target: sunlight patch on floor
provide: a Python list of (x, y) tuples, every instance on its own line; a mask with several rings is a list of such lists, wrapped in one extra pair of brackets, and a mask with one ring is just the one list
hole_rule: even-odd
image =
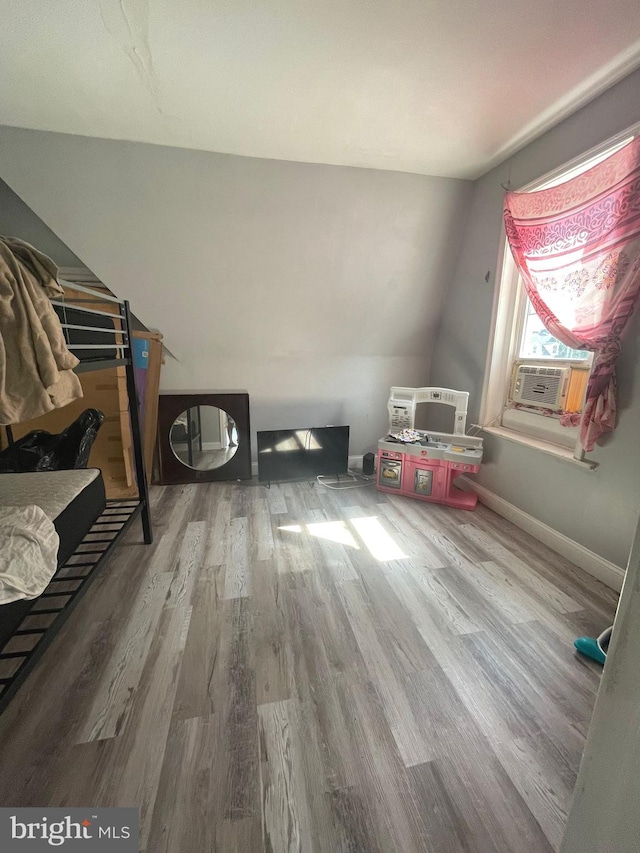
[(352, 534), (343, 521), (330, 521), (307, 524), (306, 526), (309, 533), (313, 536), (341, 544), (345, 545), (358, 550), (359, 547)]
[[(349, 519), (349, 524), (353, 527), (364, 544), (374, 558), (381, 562), (408, 559), (408, 555), (404, 553), (391, 536), (385, 529), (376, 516)], [(347, 546), (356, 550), (360, 547), (345, 521), (339, 520), (304, 524), (282, 525), (278, 529), (282, 531), (300, 534), (306, 532), (312, 536)]]
[(363, 541), (373, 557), (379, 561), (389, 561), (409, 558), (407, 556), (383, 527), (378, 518), (374, 517), (354, 518), (350, 519), (351, 523)]

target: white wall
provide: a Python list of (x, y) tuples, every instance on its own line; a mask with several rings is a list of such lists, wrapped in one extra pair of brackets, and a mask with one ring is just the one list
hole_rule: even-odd
[(161, 382), (166, 389), (245, 389), (250, 393), (252, 429), (350, 423), (352, 455), (370, 451), (387, 426), (386, 402), (390, 385), (426, 385), (444, 291), (452, 271), (456, 247), (472, 186), (469, 182), (389, 172), (245, 158), (139, 144), (0, 127), (0, 175), (114, 293), (131, 300), (133, 310), (146, 325), (160, 329), (177, 360), (168, 359)]
[[(519, 188), (640, 120), (640, 71), (635, 73), (476, 182), (453, 278), (449, 287), (432, 361), (431, 384), (470, 391), (470, 421), (477, 421), (488, 345), (495, 279), (502, 229), (502, 208), (504, 193), (501, 183)], [(619, 397), (619, 426), (603, 447), (588, 455), (601, 465), (596, 472), (588, 472), (544, 454), (494, 436), (485, 436), (485, 463), (478, 477), (480, 483), (512, 504), (624, 569), (626, 564), (640, 507), (640, 443), (637, 436), (640, 419), (640, 370), (638, 366), (640, 315), (638, 311), (624, 334), (622, 355), (618, 369)]]

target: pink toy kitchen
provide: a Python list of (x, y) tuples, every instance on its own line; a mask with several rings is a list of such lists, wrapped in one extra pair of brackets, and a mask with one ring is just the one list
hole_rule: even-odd
[[(477, 503), (477, 493), (458, 488), (453, 484), (459, 476), (478, 473), (483, 453), (483, 439), (466, 434), (468, 392), (432, 387), (414, 388), (392, 387), (388, 405), (390, 427), (387, 436), (378, 442), (376, 486), (379, 490), (464, 509), (474, 509)], [(453, 433), (439, 432), (415, 428), (417, 406), (421, 403), (437, 403), (455, 408)]]

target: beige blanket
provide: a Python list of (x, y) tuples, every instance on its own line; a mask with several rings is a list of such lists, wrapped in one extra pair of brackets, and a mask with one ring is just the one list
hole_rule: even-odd
[(57, 281), (57, 267), (49, 258), (16, 238), (0, 237), (0, 424), (13, 424), (29, 420), (82, 397), (82, 390), (78, 377), (71, 371), (78, 363), (78, 359), (67, 349), (60, 323), (49, 299), (63, 296), (63, 291)]

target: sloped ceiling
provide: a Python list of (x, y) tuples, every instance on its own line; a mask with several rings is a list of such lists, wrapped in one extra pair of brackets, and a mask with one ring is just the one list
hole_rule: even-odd
[(640, 63), (640, 18), (638, 0), (537, 0), (317, 0), (313, 4), (292, 0), (180, 0), (4, 0), (0, 58), (0, 123), (12, 126), (276, 159), (367, 167), (453, 177), (475, 177), (535, 137)]

